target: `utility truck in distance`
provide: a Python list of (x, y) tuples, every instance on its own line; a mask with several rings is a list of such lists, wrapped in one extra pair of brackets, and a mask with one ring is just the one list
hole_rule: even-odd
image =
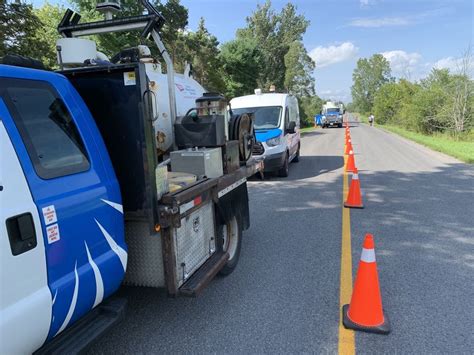
[[(78, 353), (122, 317), (126, 302), (113, 295), (121, 284), (163, 288), (173, 297), (198, 295), (218, 272), (226, 276), (234, 270), (239, 259), (243, 231), (249, 227), (249, 209), (246, 179), (263, 168), (263, 163), (251, 156), (254, 141), (253, 120), (246, 114), (229, 116), (225, 101), (220, 95), (207, 93), (192, 77), (189, 71), (175, 75), (172, 62), (158, 34), (165, 20), (147, 0), (141, 0), (148, 13), (138, 16), (121, 18), (110, 15), (115, 3), (109, 2), (97, 5), (106, 13), (106, 21), (80, 23), (80, 15), (68, 9), (58, 28), (63, 37), (57, 44), (60, 73), (21, 67), (22, 61), (5, 59), (10, 65), (0, 65), (0, 287), (0, 354), (53, 353)], [(168, 68), (165, 75), (147, 47), (130, 48), (109, 59), (96, 51), (95, 42), (77, 37), (140, 29), (143, 36), (153, 39)]]
[(344, 108), (342, 104), (337, 104), (328, 100), (322, 107), (321, 115), (321, 122), (322, 128), (332, 127), (336, 126), (342, 129), (343, 121)]

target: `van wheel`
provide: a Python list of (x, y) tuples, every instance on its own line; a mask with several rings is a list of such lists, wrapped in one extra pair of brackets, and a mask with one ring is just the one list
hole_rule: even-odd
[(242, 228), (241, 224), (236, 216), (234, 216), (224, 225), (220, 225), (218, 228), (218, 232), (221, 237), (222, 243), (222, 247), (223, 251), (229, 253), (229, 259), (226, 264), (219, 272), (219, 274), (225, 276), (231, 274), (237, 266), (240, 257), (242, 234)]
[(293, 162), (299, 162), (300, 154), (300, 144), (298, 144), (298, 149), (294, 158), (293, 157)]
[(284, 163), (282, 167), (278, 172), (278, 175), (281, 177), (288, 177), (289, 173), (289, 157), (287, 152)]

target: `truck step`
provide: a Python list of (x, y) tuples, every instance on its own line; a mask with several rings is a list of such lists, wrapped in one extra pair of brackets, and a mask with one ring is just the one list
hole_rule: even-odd
[(222, 252), (215, 252), (179, 289), (179, 294), (183, 296), (192, 297), (197, 297), (216, 275), (224, 266), (227, 262), (229, 258), (229, 253), (220, 251)]
[(106, 333), (109, 329), (123, 318), (126, 308), (127, 300), (122, 298), (112, 297), (96, 307), (76, 323), (39, 349), (33, 355), (52, 354), (50, 355), (63, 354), (84, 354), (93, 342)]

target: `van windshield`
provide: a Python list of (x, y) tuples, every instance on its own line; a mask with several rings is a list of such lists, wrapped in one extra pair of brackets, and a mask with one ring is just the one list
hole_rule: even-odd
[(231, 109), (234, 114), (241, 114), (245, 113), (254, 114), (255, 117), (254, 126), (256, 130), (261, 130), (279, 128), (281, 116), (282, 108), (281, 106), (270, 106), (266, 107), (242, 108), (235, 109)]

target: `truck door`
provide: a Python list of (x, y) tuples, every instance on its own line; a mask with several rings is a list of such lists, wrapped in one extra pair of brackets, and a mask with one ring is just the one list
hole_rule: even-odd
[(123, 278), (127, 260), (127, 254), (124, 238), (123, 213), (118, 185), (102, 141), (87, 109), (77, 93), (65, 78), (56, 74), (40, 72), (36, 75), (20, 71), (22, 78), (1, 78), (0, 83), (0, 95), (6, 107), (5, 127), (12, 141), (28, 183), (38, 213), (44, 239), (50, 302), (52, 306), (48, 338), (55, 336), (98, 304), (118, 288)]
[(0, 354), (30, 353), (42, 345), (48, 334), (51, 320), (52, 302), (47, 280), (47, 274), (45, 253), (42, 230), (38, 212), (19, 162), (3, 123), (2, 117), (6, 111), (0, 99), (0, 287), (1, 291), (0, 300)]

